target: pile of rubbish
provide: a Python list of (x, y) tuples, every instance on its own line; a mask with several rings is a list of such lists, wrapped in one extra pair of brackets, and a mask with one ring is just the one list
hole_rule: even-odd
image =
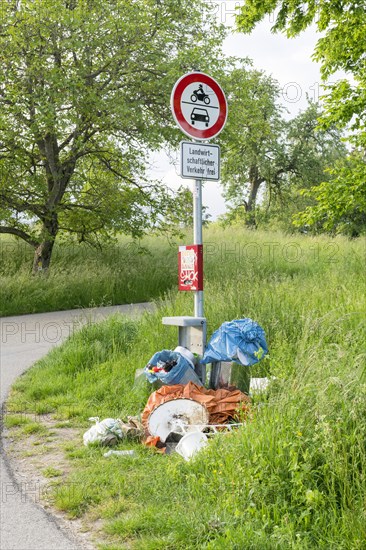
[[(223, 384), (221, 376), (210, 377), (211, 388), (205, 388), (206, 379), (202, 380), (197, 373), (197, 358), (186, 348), (179, 346), (173, 350), (162, 350), (153, 355), (143, 370), (143, 374), (151, 384), (157, 382), (162, 386), (151, 394), (140, 417), (128, 417), (127, 421), (109, 418), (101, 421), (97, 418), (89, 419), (95, 423), (83, 436), (85, 446), (96, 443), (105, 446), (113, 446), (125, 440), (141, 441), (146, 445), (155, 447), (162, 453), (177, 452), (189, 461), (200, 449), (207, 445), (209, 438), (219, 433), (229, 432), (242, 425), (249, 418), (251, 399), (246, 392), (227, 381)], [(268, 352), (264, 331), (259, 325), (250, 319), (241, 319), (224, 323), (212, 336), (199, 363), (203, 365), (211, 363), (213, 372), (220, 371), (221, 362), (234, 362), (244, 369), (259, 362)], [(131, 456), (134, 451), (108, 451), (104, 456), (118, 455)], [(259, 379), (262, 390), (268, 383), (268, 379)]]
[(207, 389), (201, 386), (197, 386), (191, 382), (186, 385), (182, 385), (164, 386), (150, 395), (148, 401), (142, 414), (142, 423), (145, 429), (148, 429), (148, 423), (151, 413), (159, 406), (168, 401), (179, 398), (188, 399), (203, 404), (208, 413), (208, 421), (212, 424), (222, 424), (235, 419), (239, 416), (246, 416), (249, 411), (249, 406), (251, 399), (237, 388), (231, 390), (225, 389)]
[[(236, 427), (248, 417), (250, 409), (250, 398), (238, 389), (207, 389), (190, 382), (185, 385), (164, 386), (151, 394), (143, 412), (141, 420), (147, 435), (145, 444), (170, 451), (175, 446), (167, 443), (177, 443), (188, 433), (206, 431), (210, 433), (210, 425), (220, 426), (223, 431), (226, 424), (235, 423)], [(214, 433), (220, 431), (216, 429)]]

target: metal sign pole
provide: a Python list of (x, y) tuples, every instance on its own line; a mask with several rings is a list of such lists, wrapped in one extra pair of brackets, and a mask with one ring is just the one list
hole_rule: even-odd
[[(195, 71), (180, 77), (173, 88), (171, 96), (171, 105), (172, 113), (177, 124), (184, 133), (196, 142), (194, 146), (191, 142), (181, 142), (181, 177), (190, 179), (197, 178), (193, 185), (193, 215), (194, 245), (179, 246), (178, 262), (179, 268), (179, 290), (194, 292), (194, 316), (170, 317), (163, 317), (163, 324), (179, 326), (179, 345), (188, 349), (193, 353), (203, 356), (206, 345), (206, 320), (204, 316), (203, 271), (202, 202), (202, 181), (219, 180), (220, 172), (220, 146), (207, 143), (221, 132), (226, 122), (227, 116), (227, 104), (224, 92), (217, 82), (208, 75)], [(198, 362), (194, 369), (204, 385), (206, 382), (206, 371), (205, 366)]]
[[(171, 105), (172, 113), (177, 124), (185, 134), (197, 142), (205, 142), (206, 148), (191, 147), (190, 143), (181, 146), (182, 177), (196, 177), (193, 188), (194, 247), (185, 247), (184, 252), (190, 252), (184, 256), (186, 269), (180, 269), (179, 280), (179, 290), (189, 290), (194, 291), (194, 318), (204, 318), (203, 273), (201, 273), (203, 260), (202, 251), (203, 247), (202, 230), (202, 180), (218, 180), (220, 169), (220, 146), (212, 146), (207, 143), (221, 132), (226, 123), (227, 117), (227, 102), (224, 92), (220, 86), (213, 78), (206, 74), (198, 71), (193, 71), (182, 76), (174, 85), (171, 96)], [(193, 267), (188, 271), (187, 266), (192, 264), (192, 256), (191, 249), (196, 250), (197, 269), (193, 258)], [(182, 260), (183, 250), (179, 254), (179, 261)], [(187, 272), (187, 279), (183, 276)], [(205, 325), (205, 319), (201, 323)], [(185, 160), (183, 164), (183, 155)]]
[[(193, 194), (193, 202), (194, 240), (194, 244), (201, 245), (203, 244), (202, 231), (202, 180), (198, 179), (194, 181)], [(204, 317), (204, 300), (203, 291), (196, 291), (194, 294), (194, 317)]]

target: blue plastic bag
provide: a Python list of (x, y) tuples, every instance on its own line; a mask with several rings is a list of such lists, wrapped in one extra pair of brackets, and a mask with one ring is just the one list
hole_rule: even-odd
[(268, 353), (268, 349), (265, 337), (265, 332), (258, 324), (249, 318), (246, 318), (223, 323), (218, 330), (214, 332), (206, 348), (204, 355), (200, 362), (204, 364), (222, 361), (233, 361), (245, 366), (250, 366), (258, 362)]
[[(165, 385), (169, 385), (180, 384), (184, 385), (191, 381), (197, 385), (202, 386), (201, 382), (188, 360), (179, 353), (168, 350), (162, 350), (162, 351), (155, 353), (143, 370), (150, 383), (160, 380)], [(161, 371), (154, 373), (149, 373), (149, 366), (156, 366), (160, 361), (164, 363), (168, 361), (177, 361), (177, 364), (168, 372)]]

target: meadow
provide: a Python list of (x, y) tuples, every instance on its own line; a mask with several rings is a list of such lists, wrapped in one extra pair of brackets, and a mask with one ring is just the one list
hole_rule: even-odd
[[(175, 251), (164, 256), (171, 280), (157, 301), (157, 311), (144, 314), (137, 322), (116, 315), (101, 324), (85, 327), (59, 348), (55, 349), (15, 383), (8, 404), (7, 424), (13, 437), (22, 439), (26, 447), (30, 432), (39, 436), (37, 447), (26, 449), (29, 454), (38, 452), (44, 441), (51, 437), (57, 447), (57, 432), (44, 429), (41, 417), (49, 415), (60, 423), (78, 429), (78, 438), (59, 443), (68, 465), (53, 477), (53, 505), (73, 518), (80, 517), (89, 525), (98, 525), (97, 543), (100, 550), (135, 549), (141, 550), (166, 549), (304, 550), (313, 548), (346, 550), (366, 548), (366, 438), (365, 307), (364, 242), (336, 238), (296, 236), (211, 227), (205, 231), (205, 309), (209, 336), (223, 321), (250, 316), (265, 329), (270, 352), (259, 366), (252, 367), (251, 375), (275, 376), (266, 395), (254, 400), (251, 420), (235, 434), (218, 436), (188, 464), (178, 455), (164, 456), (135, 443), (126, 442), (118, 447), (135, 449), (137, 457), (105, 459), (101, 448), (85, 448), (82, 443), (82, 434), (89, 425), (88, 416), (124, 418), (141, 412), (151, 390), (147, 383), (134, 384), (135, 370), (144, 366), (155, 350), (176, 346), (175, 328), (161, 325), (161, 316), (193, 314), (193, 298), (187, 293), (177, 293), (174, 281), (176, 266)], [(157, 267), (148, 276), (161, 275)], [(43, 445), (43, 453), (55, 452)], [(32, 420), (24, 412), (34, 414)]]
[(135, 242), (122, 237), (116, 242), (107, 244), (102, 248), (93, 248), (85, 244), (56, 243), (50, 270), (47, 274), (31, 275), (33, 250), (29, 245), (18, 240), (1, 237), (0, 242), (0, 316), (34, 313), (149, 301), (160, 296), (166, 289), (172, 287), (176, 280), (176, 248), (165, 238), (144, 239), (143, 243)]

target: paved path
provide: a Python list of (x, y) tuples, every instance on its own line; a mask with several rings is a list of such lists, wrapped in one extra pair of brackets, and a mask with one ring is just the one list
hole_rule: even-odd
[[(75, 330), (83, 324), (100, 320), (115, 312), (136, 316), (140, 311), (151, 308), (149, 304), (130, 305), (106, 307), (89, 310), (77, 310), (0, 318), (0, 401), (2, 407), (11, 385), (17, 377), (55, 346), (59, 344)], [(3, 451), (1, 443), (0, 481), (1, 485), (1, 501), (0, 550), (79, 550), (82, 546), (64, 526), (60, 527), (55, 518), (37, 505), (35, 489), (28, 483), (16, 483)]]

